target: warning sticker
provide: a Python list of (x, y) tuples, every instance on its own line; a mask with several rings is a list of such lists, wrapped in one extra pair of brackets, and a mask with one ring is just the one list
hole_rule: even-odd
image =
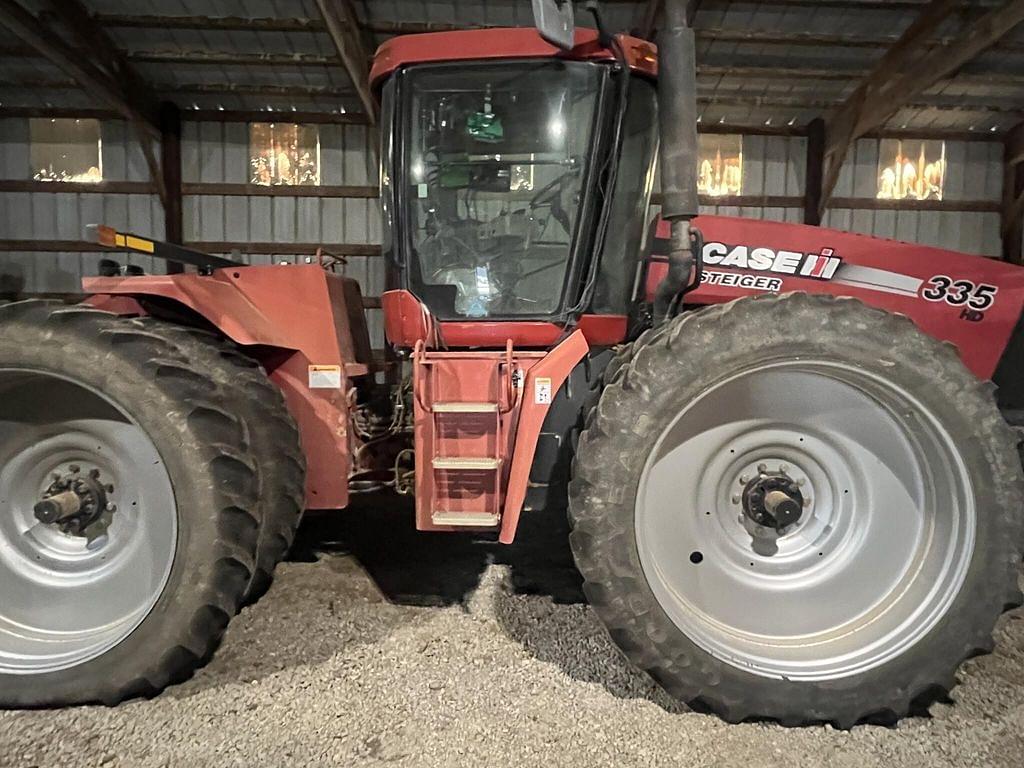
[(537, 378), (535, 381), (535, 404), (550, 404), (552, 395), (552, 382), (550, 378)]
[(337, 365), (310, 365), (308, 368), (308, 387), (311, 389), (337, 389), (341, 387), (341, 367)]

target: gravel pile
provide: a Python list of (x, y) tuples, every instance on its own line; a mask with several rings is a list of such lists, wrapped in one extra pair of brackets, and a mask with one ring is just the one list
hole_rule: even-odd
[[(135, 701), (116, 708), (86, 707), (60, 711), (0, 712), (0, 766), (289, 766), (293, 765), (508, 766), (784, 766), (1000, 766), (1024, 766), (1024, 615), (1015, 611), (1000, 624), (995, 654), (969, 661), (951, 702), (933, 705), (930, 718), (912, 718), (891, 729), (865, 725), (842, 733), (827, 727), (788, 729), (766, 724), (727, 725), (713, 717), (687, 712), (622, 661), (585, 604), (558, 602), (566, 595), (532, 594), (538, 586), (519, 583), (515, 566), (502, 561), (501, 548), (427, 539), (422, 558), (391, 536), (395, 528), (387, 522), (370, 538), (283, 565), (268, 596), (235, 619), (215, 660), (190, 681), (150, 701)], [(426, 567), (456, 590), (472, 576), (477, 586), (457, 599), (440, 589), (414, 589)], [(544, 559), (557, 572), (571, 598), (573, 580), (560, 553)], [(330, 540), (320, 529), (313, 538)]]

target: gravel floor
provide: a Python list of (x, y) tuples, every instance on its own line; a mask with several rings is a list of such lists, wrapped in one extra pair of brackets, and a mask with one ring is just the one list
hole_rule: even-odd
[(311, 521), (304, 529), (297, 560), (283, 565), (268, 596), (235, 619), (215, 660), (192, 680), (150, 701), (136, 701), (116, 708), (88, 707), (60, 711), (0, 712), (0, 766), (285, 766), (296, 765), (521, 766), (824, 766), (1024, 766), (1024, 616), (1017, 610), (1000, 624), (995, 654), (969, 661), (950, 702), (933, 705), (930, 717), (911, 718), (893, 729), (865, 725), (843, 733), (824, 727), (786, 729), (766, 724), (726, 725), (713, 717), (685, 712), (623, 662), (585, 605), (560, 540), (533, 536), (510, 550), (450, 537), (410, 535), (406, 510), (396, 510), (369, 527), (350, 514)]

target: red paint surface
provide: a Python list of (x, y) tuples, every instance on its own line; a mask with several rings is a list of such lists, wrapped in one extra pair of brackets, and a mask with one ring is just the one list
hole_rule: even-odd
[[(552, 398), (590, 348), (581, 330), (576, 330), (549, 353), (515, 350), (479, 352), (431, 352), (418, 345), (414, 357), (415, 456), (416, 468), (416, 517), (418, 530), (445, 531), (458, 529), (432, 523), (433, 511), (498, 513), (500, 517), (500, 539), (504, 544), (513, 541), (525, 498), (538, 437), (551, 403), (537, 403), (535, 395), (537, 378), (549, 378)], [(495, 470), (446, 470), (433, 467), (433, 457), (498, 458), (501, 465)], [(477, 402), (498, 403), (497, 413), (437, 413), (432, 407), (439, 402)], [(510, 388), (509, 371), (516, 371), (521, 378), (521, 386)]]
[[(981, 379), (990, 378), (1006, 346), (1024, 303), (1024, 269), (999, 261), (952, 251), (810, 226), (717, 216), (701, 216), (693, 220), (706, 241), (818, 254), (829, 248), (847, 265), (871, 268), (899, 274), (925, 282), (937, 275), (995, 285), (998, 289), (995, 300), (976, 322), (962, 318), (963, 308), (925, 299), (919, 294), (901, 295), (838, 282), (843, 276), (842, 266), (832, 281), (816, 280), (764, 271), (706, 264), (704, 269), (719, 272), (778, 277), (782, 279), (781, 292), (802, 291), (855, 297), (872, 306), (907, 315), (926, 333), (956, 345), (966, 365)], [(764, 291), (706, 284), (686, 296), (686, 303), (699, 304), (721, 303)], [(668, 269), (663, 260), (651, 263), (646, 287), (649, 300), (653, 299), (657, 287)], [(668, 238), (668, 223), (659, 222), (658, 238)]]
[[(394, 290), (382, 294), (386, 338), (397, 347), (413, 348), (418, 341), (424, 341), (428, 348), (502, 348), (510, 338), (515, 348), (549, 349), (567, 336), (563, 327), (554, 323), (539, 321), (476, 320), (472, 321), (442, 321), (435, 324), (423, 304), (408, 290)], [(623, 315), (582, 315), (577, 326), (591, 346), (610, 346), (625, 341), (627, 329), (627, 317)]]
[[(419, 530), (445, 531), (463, 528), (433, 524), (433, 511), (460, 513), (478, 512), (500, 515), (506, 490), (513, 436), (521, 405), (522, 389), (511, 387), (510, 373), (528, 370), (542, 359), (542, 353), (496, 351), (482, 352), (430, 352), (418, 347), (414, 359), (414, 392), (416, 491), (416, 523)], [(497, 458), (500, 463), (496, 469), (442, 469), (432, 466), (434, 458)], [(434, 411), (434, 405), (441, 402), (498, 403), (498, 410), (486, 413), (441, 413)]]
[[(563, 51), (545, 42), (533, 28), (517, 27), (430, 33), (398, 36), (387, 41), (380, 46), (375, 54), (370, 76), (371, 84), (376, 87), (385, 78), (402, 66), (419, 63), (501, 59), (556, 58), (571, 60), (614, 60), (614, 53), (599, 45), (596, 30), (580, 29), (575, 30), (575, 47), (570, 51)], [(657, 72), (657, 50), (650, 42), (620, 34), (619, 38), (631, 69), (653, 77)]]
[(429, 349), (438, 346), (434, 340), (435, 325), (432, 317), (423, 303), (407, 290), (401, 289), (383, 292), (381, 298), (384, 320), (385, 337), (395, 346), (412, 349), (418, 341), (424, 341)]
[[(161, 276), (87, 278), (82, 281), (85, 290), (96, 295), (88, 301), (97, 306), (130, 309), (132, 297), (162, 297), (192, 309), (264, 364), (271, 378), (281, 389), (299, 429), (308, 464), (306, 502), (308, 508), (338, 508), (348, 504), (348, 479), (351, 463), (348, 397), (348, 377), (367, 373), (367, 361), (358, 361), (342, 290), (330, 282), (348, 280), (328, 273), (316, 265), (288, 265), (216, 270), (211, 276), (188, 274)], [(308, 388), (308, 365), (340, 365), (342, 373), (340, 388), (312, 389)]]
[(589, 347), (582, 331), (577, 330), (527, 372), (524, 389), (524, 396), (516, 430), (499, 540), (503, 543), (513, 543), (526, 494), (527, 486), (541, 429), (551, 404), (536, 403), (534, 395), (537, 378), (550, 378), (552, 398), (572, 370), (588, 352)]

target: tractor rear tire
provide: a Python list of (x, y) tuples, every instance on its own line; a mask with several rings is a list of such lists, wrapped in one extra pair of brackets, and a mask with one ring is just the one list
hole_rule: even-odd
[[(112, 705), (133, 696), (148, 696), (185, 679), (212, 655), (231, 617), (236, 613), (252, 577), (259, 529), (256, 512), (258, 477), (247, 425), (237, 406), (247, 394), (218, 372), (188, 362), (188, 349), (158, 326), (83, 307), (32, 301), (0, 306), (0, 707), (50, 706), (94, 702)], [(40, 520), (34, 504), (71, 483), (80, 502), (67, 508), (73, 515), (48, 524)]]
[(244, 604), (253, 603), (265, 593), (271, 584), (275, 568), (286, 556), (293, 542), (304, 511), (305, 460), (297, 426), (292, 418), (279, 388), (272, 384), (260, 363), (244, 354), (231, 342), (212, 331), (174, 324), (151, 318), (142, 318), (139, 322), (173, 341), (193, 364), (208, 373), (220, 385), (237, 389), (241, 395), (233, 405), (248, 427), (251, 449), (257, 464), (259, 480), (258, 502), (255, 511), (259, 520), (259, 533), (254, 571), (244, 598)]
[[(962, 660), (992, 649), (992, 629), (1003, 611), (1022, 602), (1018, 588), (1024, 483), (1014, 435), (995, 406), (992, 387), (971, 375), (952, 347), (923, 334), (907, 319), (845, 298), (788, 294), (745, 299), (684, 314), (639, 348), (606, 388), (579, 444), (570, 491), (571, 543), (589, 602), (625, 655), (680, 700), (733, 722), (766, 717), (790, 726), (825, 721), (846, 729), (861, 721), (893, 722), (952, 688)], [(769, 492), (786, 503), (765, 512)]]

